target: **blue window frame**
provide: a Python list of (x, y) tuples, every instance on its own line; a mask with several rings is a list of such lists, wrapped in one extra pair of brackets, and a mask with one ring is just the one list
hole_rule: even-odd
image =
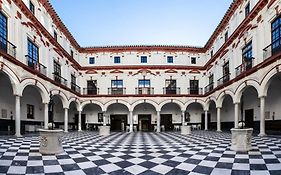
[(34, 4), (30, 1), (29, 2), (29, 9), (32, 13), (34, 16), (35, 12), (35, 8)]
[(29, 38), (28, 41), (28, 57), (34, 61), (37, 62), (39, 61), (39, 49)]
[(147, 56), (141, 56), (141, 63), (147, 63)]
[(173, 61), (173, 56), (167, 56), (167, 63), (173, 63), (174, 59)]
[(250, 3), (248, 3), (245, 8), (245, 17), (247, 17), (250, 13)]
[(150, 87), (150, 80), (146, 79), (141, 79), (143, 80), (139, 80), (138, 83), (138, 87)]
[(243, 55), (243, 59), (246, 61), (250, 61), (253, 57), (252, 56), (252, 41), (250, 41), (243, 49), (242, 51)]
[(95, 57), (90, 57), (89, 60), (89, 64), (95, 64)]
[(271, 26), (272, 34), (271, 33), (272, 37), (271, 35), (272, 41), (272, 50), (274, 53), (275, 49), (276, 49), (280, 48), (281, 42), (280, 35), (281, 37), (281, 19), (279, 16), (277, 19), (272, 22)]
[(7, 50), (7, 17), (3, 14), (0, 11), (0, 45), (1, 49), (6, 50)]
[(121, 63), (121, 59), (118, 55), (118, 57), (114, 57), (114, 63), (117, 64)]
[(122, 88), (123, 86), (123, 80), (111, 80), (111, 87), (114, 88)]

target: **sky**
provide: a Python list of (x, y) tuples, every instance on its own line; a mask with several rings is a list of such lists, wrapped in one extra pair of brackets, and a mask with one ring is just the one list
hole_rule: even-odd
[(95, 46), (138, 45), (181, 45), (204, 46), (223, 17), (233, 0), (49, 0), (62, 20), (79, 44), (84, 47)]

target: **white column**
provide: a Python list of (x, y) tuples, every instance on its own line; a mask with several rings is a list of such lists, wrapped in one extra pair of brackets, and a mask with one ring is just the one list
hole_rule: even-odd
[(220, 132), (221, 132), (221, 109), (219, 106), (217, 109), (217, 131)]
[(130, 132), (133, 132), (133, 111), (129, 111), (129, 116), (130, 124), (129, 128)]
[(208, 111), (205, 111), (205, 130), (208, 130)]
[(182, 111), (182, 124), (184, 127), (185, 123), (185, 111)]
[(78, 117), (78, 131), (82, 131), (82, 127), (81, 124), (82, 126), (81, 115), (81, 111), (77, 111), (79, 112)]
[(106, 118), (105, 113), (107, 112), (103, 112), (103, 126), (106, 126)]
[(235, 113), (234, 116), (235, 114), (234, 119), (234, 128), (238, 128), (239, 118), (239, 103), (235, 103), (234, 105), (235, 105), (234, 109)]
[(48, 129), (48, 118), (49, 120), (48, 116), (49, 118), (48, 113), (48, 103), (45, 103), (44, 106), (44, 129)]
[(16, 95), (15, 104), (15, 136), (17, 137), (21, 137), (21, 133), (20, 132), (21, 128), (20, 121), (20, 96)]
[(64, 132), (68, 132), (68, 108), (64, 108)]
[(261, 97), (260, 100), (260, 132), (259, 136), (261, 136), (261, 137), (266, 135), (265, 132), (265, 97)]
[(160, 116), (160, 111), (157, 111), (157, 132), (160, 132), (161, 131), (160, 124), (161, 117)]

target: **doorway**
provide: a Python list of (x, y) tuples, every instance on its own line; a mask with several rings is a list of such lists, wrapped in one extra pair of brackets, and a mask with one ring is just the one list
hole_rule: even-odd
[[(203, 112), (201, 115), (201, 130), (204, 130), (205, 128), (205, 115)], [(211, 124), (211, 114), (208, 113), (207, 116), (208, 130), (210, 128)]]
[(161, 118), (160, 123), (161, 127), (164, 126), (165, 130), (165, 131), (169, 131), (173, 130), (172, 118), (172, 114), (161, 114), (160, 116)]
[(253, 128), (254, 126), (254, 110), (252, 109), (248, 109), (250, 110), (245, 110), (245, 127), (249, 128)]
[(144, 115), (138, 115), (138, 130), (141, 131), (150, 131), (152, 130), (151, 119), (151, 114), (148, 114)]
[[(81, 128), (82, 130), (86, 130), (86, 114), (81, 114)], [(78, 130), (78, 114), (75, 114), (74, 121), (75, 125), (75, 129)]]
[(111, 131), (125, 131), (127, 123), (127, 115), (110, 115)]

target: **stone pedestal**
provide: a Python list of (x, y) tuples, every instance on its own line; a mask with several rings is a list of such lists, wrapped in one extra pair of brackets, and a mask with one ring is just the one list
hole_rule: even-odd
[(251, 142), (252, 138), (253, 128), (242, 129), (238, 129), (235, 128), (231, 129), (232, 137), (231, 146), (231, 150), (238, 151), (243, 151), (243, 152), (251, 150)]
[(63, 130), (53, 130), (39, 129), (40, 134), (39, 138), (40, 142), (40, 146), (39, 151), (41, 154), (58, 154), (64, 152), (62, 145), (62, 140)]
[(191, 126), (181, 126), (181, 134), (186, 135), (192, 134), (191, 133)]
[(110, 135), (110, 126), (100, 126), (99, 129), (99, 135), (106, 136)]

